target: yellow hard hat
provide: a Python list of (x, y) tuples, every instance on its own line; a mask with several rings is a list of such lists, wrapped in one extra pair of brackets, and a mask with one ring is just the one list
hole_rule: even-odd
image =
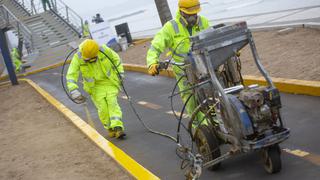
[(179, 10), (185, 13), (186, 14), (195, 14), (199, 13), (201, 9), (199, 0), (179, 0), (178, 4)]
[(97, 42), (96, 41), (91, 39), (88, 39), (83, 42), (82, 43), (80, 46), (81, 51), (83, 59), (89, 59), (93, 58), (97, 56), (99, 51), (99, 46)]

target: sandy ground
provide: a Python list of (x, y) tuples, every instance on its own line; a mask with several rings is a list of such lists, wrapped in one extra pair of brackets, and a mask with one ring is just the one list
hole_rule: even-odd
[(124, 170), (102, 151), (97, 147), (70, 122), (41, 97), (36, 93), (34, 89), (27, 84), (23, 84), (13, 87), (0, 87), (0, 151), (0, 179), (10, 180), (17, 179), (37, 180), (48, 179), (66, 179), (70, 180), (75, 179), (79, 180), (96, 179), (132, 179)]
[[(262, 63), (265, 67), (272, 77), (276, 77), (296, 79), (320, 81), (320, 30), (303, 28), (297, 28), (286, 34), (279, 34), (278, 30), (261, 32), (254, 32), (253, 34), (260, 58)], [(147, 51), (150, 46), (150, 41), (136, 46), (131, 47), (125, 52), (120, 53), (124, 63), (138, 64), (142, 65), (146, 65), (146, 55)], [(249, 50), (249, 46), (248, 46), (242, 50), (241, 61), (242, 59), (242, 71), (244, 75), (260, 75), (260, 74), (253, 61), (251, 53)]]

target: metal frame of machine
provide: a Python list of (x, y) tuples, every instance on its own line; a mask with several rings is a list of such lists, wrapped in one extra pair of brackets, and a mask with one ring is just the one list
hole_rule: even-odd
[[(184, 64), (175, 63), (171, 61), (167, 61), (163, 67), (167, 67), (169, 63), (176, 65), (184, 66), (187, 78), (198, 103), (198, 107), (193, 112), (189, 125), (189, 130), (192, 140), (196, 142), (199, 154), (195, 155), (184, 149), (183, 151), (189, 153), (188, 157), (192, 163), (187, 176), (191, 179), (197, 179), (202, 170), (198, 168), (200, 163), (202, 167), (208, 167), (213, 170), (217, 170), (222, 161), (236, 154), (241, 153), (258, 150), (262, 152), (266, 171), (270, 173), (275, 173), (281, 171), (280, 147), (277, 145), (289, 137), (290, 130), (284, 127), (281, 117), (280, 110), (281, 106), (280, 93), (274, 85), (270, 77), (261, 64), (251, 32), (248, 28), (246, 22), (240, 22), (227, 25), (221, 25), (217, 28), (211, 28), (196, 35), (191, 38), (192, 45), (190, 53)], [(266, 87), (256, 85), (244, 86), (240, 68), (239, 51), (249, 43), (253, 56), (254, 60), (260, 72), (267, 81)], [(229, 150), (222, 154), (219, 147), (223, 145), (229, 145)], [(206, 118), (200, 121), (195, 118), (196, 114), (202, 112)], [(206, 121), (205, 125), (203, 125), (203, 121)]]

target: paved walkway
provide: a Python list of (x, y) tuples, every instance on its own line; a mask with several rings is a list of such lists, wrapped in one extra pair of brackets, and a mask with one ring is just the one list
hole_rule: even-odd
[[(282, 153), (283, 170), (278, 174), (272, 175), (265, 173), (258, 155), (254, 153), (243, 155), (224, 161), (221, 170), (214, 172), (205, 171), (201, 179), (236, 179), (240, 180), (259, 179), (297, 179), (312, 180), (320, 177), (320, 148), (318, 133), (320, 126), (319, 118), (320, 114), (318, 108), (320, 105), (320, 97), (314, 97), (286, 94), (282, 94), (282, 99), (283, 105), (282, 112), (286, 126), (291, 127), (291, 137), (281, 145), (281, 149), (286, 149), (287, 152)], [(176, 156), (175, 151), (176, 145), (167, 139), (147, 132), (140, 124), (130, 108), (128, 102), (123, 98), (118, 98), (123, 111), (124, 121), (128, 138), (122, 141), (111, 139), (111, 141), (156, 175), (163, 179), (184, 179), (184, 171), (180, 170), (180, 159)], [(170, 110), (170, 105), (168, 97), (175, 82), (173, 79), (162, 77), (153, 77), (138, 73), (128, 72), (126, 76), (125, 84), (130, 95), (134, 99), (137, 110), (144, 121), (155, 129), (175, 135), (177, 123), (173, 116), (169, 114)], [(77, 114), (86, 119), (85, 112), (82, 105), (75, 105), (67, 98), (62, 89), (60, 78), (60, 68), (59, 68), (33, 75), (29, 77)], [(96, 129), (102, 134), (107, 135), (99, 121), (94, 107), (90, 104), (89, 106)], [(181, 109), (181, 103), (180, 99), (175, 99), (176, 109)]]

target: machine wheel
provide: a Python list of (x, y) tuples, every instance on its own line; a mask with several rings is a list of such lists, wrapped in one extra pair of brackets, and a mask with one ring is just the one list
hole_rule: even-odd
[[(197, 146), (198, 152), (202, 155), (204, 162), (205, 163), (217, 158), (221, 156), (221, 154), (219, 146), (219, 142), (215, 134), (210, 130), (208, 126), (204, 125), (200, 125), (197, 129), (195, 134), (194, 137), (195, 142)], [(212, 166), (208, 168), (208, 169), (213, 171), (218, 169), (220, 167), (221, 163), (219, 163), (217, 164)]]
[(277, 144), (275, 145), (274, 145), (264, 149), (263, 151), (263, 155), (264, 167), (267, 172), (271, 174), (276, 173), (277, 173), (281, 170), (282, 166), (281, 163), (281, 159), (280, 154), (281, 156), (281, 151), (279, 145)]

